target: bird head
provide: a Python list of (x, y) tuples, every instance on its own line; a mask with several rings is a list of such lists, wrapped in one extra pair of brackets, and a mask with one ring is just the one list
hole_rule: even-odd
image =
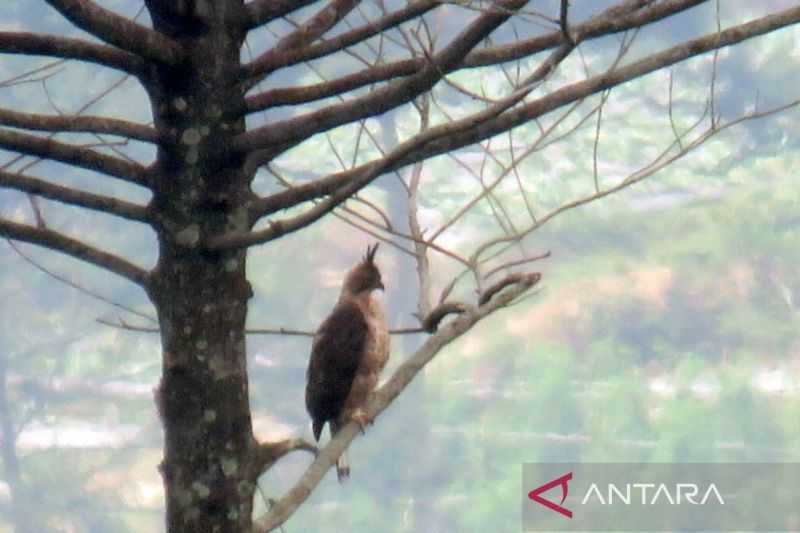
[(378, 289), (384, 290), (380, 272), (374, 261), (374, 259), (379, 243), (374, 244), (376, 245), (369, 246), (363, 260), (350, 271), (347, 275), (344, 283), (343, 290), (353, 295)]

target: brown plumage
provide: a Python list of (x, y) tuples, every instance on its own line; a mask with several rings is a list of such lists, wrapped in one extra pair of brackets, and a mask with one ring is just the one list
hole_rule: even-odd
[[(306, 406), (312, 420), (312, 426), (315, 439), (319, 440), (324, 424), (328, 421), (332, 437), (350, 420), (356, 420), (363, 428), (368, 422), (362, 409), (369, 395), (376, 387), (380, 373), (388, 360), (389, 352), (389, 334), (384, 312), (379, 301), (371, 297), (375, 289), (384, 289), (380, 272), (374, 260), (378, 244), (368, 248), (364, 259), (347, 274), (338, 300), (330, 315), (323, 321), (314, 338), (307, 374)], [(349, 466), (343, 453), (337, 464), (337, 472), (340, 482), (349, 475)]]

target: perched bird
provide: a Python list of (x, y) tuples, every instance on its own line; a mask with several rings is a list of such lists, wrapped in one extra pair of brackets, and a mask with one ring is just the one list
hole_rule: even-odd
[[(374, 260), (378, 244), (367, 248), (364, 259), (349, 271), (344, 281), (338, 301), (329, 316), (323, 321), (314, 338), (307, 374), (307, 382), (305, 394), (306, 406), (311, 419), (315, 439), (319, 441), (324, 424), (328, 421), (332, 438), (348, 421), (355, 420), (363, 429), (369, 421), (362, 409), (369, 395), (377, 385), (379, 376), (389, 357), (389, 332), (381, 302), (371, 296), (375, 289), (384, 290), (380, 272)], [(349, 476), (349, 466), (344, 453), (337, 463), (337, 474), (340, 482)]]

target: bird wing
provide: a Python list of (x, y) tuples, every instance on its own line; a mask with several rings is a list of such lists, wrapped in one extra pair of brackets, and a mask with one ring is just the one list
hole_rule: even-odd
[(321, 326), (315, 337), (307, 372), (306, 403), (307, 409), (312, 419), (315, 439), (319, 440), (320, 433), (325, 422), (337, 418), (341, 412), (357, 371), (364, 355), (368, 332), (368, 326), (366, 318), (359, 306), (354, 301), (343, 301), (338, 304)]

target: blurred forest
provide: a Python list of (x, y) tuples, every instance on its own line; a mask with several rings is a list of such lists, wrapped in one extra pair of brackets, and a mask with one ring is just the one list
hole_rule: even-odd
[[(554, 254), (539, 265), (546, 279), (539, 292), (445, 350), (407, 394), (353, 446), (354, 479), (340, 487), (332, 475), (285, 529), (302, 532), (344, 519), (352, 531), (433, 531), (518, 530), (520, 463), (537, 461), (782, 462), (800, 461), (800, 343), (797, 338), (800, 246), (797, 211), (800, 195), (792, 177), (764, 175), (762, 182), (729, 185), (706, 198), (686, 198), (677, 183), (659, 206), (638, 205), (643, 191), (634, 191), (565, 216), (539, 232), (535, 245)], [(4, 417), (24, 422), (16, 453), (28, 500), (37, 515), (65, 525), (63, 531), (121, 532), (162, 529), (161, 484), (154, 466), (160, 458), (160, 432), (150, 393), (160, 371), (155, 335), (104, 328), (98, 345), (79, 332), (59, 331), (58, 313), (29, 312), (55, 296), (13, 289), (5, 277), (4, 339), (12, 333), (11, 312), (56, 333), (44, 343), (32, 341), (29, 351), (4, 355)], [(256, 431), (273, 436), (309, 433), (302, 397), (308, 339), (253, 336), (251, 368)], [(334, 301), (334, 286), (312, 302), (293, 300), (294, 275), (289, 269), (255, 263), (259, 269), (252, 320), (274, 324), (281, 316), (259, 308), (266, 300), (295, 302), (281, 314), (287, 323), (313, 322)], [(292, 458), (260, 482), (265, 499), (279, 492), (309, 460), (303, 456)], [(15, 268), (33, 283), (43, 276), (13, 254), (3, 254), (3, 268)], [(59, 298), (86, 299), (68, 287), (48, 284)], [(324, 270), (329, 259), (312, 251), (304, 256), (316, 268)], [(403, 359), (404, 346), (415, 341), (396, 337), (393, 364)], [(271, 402), (281, 419), (259, 417), (259, 405)], [(297, 238), (285, 246), (287, 256), (309, 248)], [(333, 231), (323, 223), (308, 243)], [(56, 344), (61, 357), (45, 357)]]
[[(331, 472), (282, 531), (419, 532), (520, 531), (521, 465), (526, 462), (561, 461), (622, 462), (800, 462), (800, 186), (800, 124), (796, 108), (770, 118), (748, 121), (723, 132), (642, 183), (554, 218), (508, 250), (524, 258), (549, 252), (551, 256), (524, 266), (544, 275), (532, 295), (476, 326), (469, 334), (448, 346), (351, 447), (352, 478), (341, 486)], [(55, 253), (2, 241), (0, 247), (0, 442), (4, 476), (0, 483), (0, 533), (13, 530), (14, 516), (26, 516), (32, 531), (107, 533), (164, 531), (163, 486), (157, 467), (162, 458), (162, 428), (152, 397), (162, 369), (159, 335), (132, 329), (157, 327), (144, 292), (108, 273)], [(791, 29), (691, 60), (614, 89), (599, 121), (590, 120), (604, 93), (515, 129), (513, 135), (485, 142), (526, 179), (524, 188), (510, 177), (494, 191), (508, 221), (528, 223), (524, 205), (532, 197), (540, 214), (595, 190), (598, 178), (604, 188), (646, 166), (678, 136), (707, 117), (711, 69), (716, 73), (716, 108), (726, 120), (786, 104), (800, 85), (798, 29)], [(342, 276), (374, 238), (332, 216), (300, 232), (249, 250), (247, 274), (255, 295), (249, 302), (249, 327), (313, 329), (334, 305)], [(260, 440), (312, 436), (303, 398), (310, 337), (251, 334), (247, 345), (254, 430)], [(420, 221), (435, 229), (503, 171), (481, 148), (472, 147), (425, 162), (425, 195), (420, 200)], [(131, 82), (74, 65), (55, 73), (51, 86), (67, 89), (48, 104), (74, 110), (93, 98), (93, 112), (129, 114), (146, 123), (150, 118), (142, 89)], [(341, 160), (370, 159), (379, 148), (352, 143), (357, 129), (346, 126), (313, 138), (277, 162), (275, 168), (300, 181), (340, 169)], [(99, 221), (98, 215), (66, 208), (48, 211), (48, 222), (151, 265), (156, 253), (150, 228)], [(387, 290), (384, 296), (393, 327), (417, 327), (415, 262), (385, 243), (378, 256)], [(717, 28), (712, 3), (643, 33), (631, 59)], [(481, 202), (436, 242), (465, 251), (499, 233), (491, 201)], [(442, 89), (434, 118), (478, 104), (449, 98), (463, 88), (491, 96), (508, 83), (500, 69), (495, 77), (466, 70), (450, 77), (461, 86)], [(596, 41), (547, 80), (554, 86), (604, 68), (621, 43), (612, 36)], [(261, 478), (256, 516), (293, 483), (312, 459), (306, 454), (292, 454)], [(419, 129), (418, 116), (408, 108), (368, 122), (389, 147)], [(57, 32), (64, 21), (13, 2), (0, 5), (0, 23)], [(405, 196), (395, 180), (372, 184), (368, 197), (394, 220), (405, 221)], [(722, 25), (740, 23), (754, 12), (795, 4), (786, 0), (723, 2)], [(386, 376), (422, 344), (424, 334), (395, 336)], [(29, 86), (4, 88), (5, 107), (21, 110), (46, 100)], [(93, 191), (118, 190), (50, 162), (38, 168)], [(460, 271), (446, 257), (433, 255), (434, 295)], [(0, 207), (15, 215), (28, 209), (23, 194), (3, 191)], [(533, 157), (516, 159), (509, 146), (531, 142), (549, 132)], [(257, 193), (280, 188), (263, 169), (253, 183)], [(28, 59), (3, 58), (0, 72), (5, 80)], [(453, 294), (474, 302), (474, 286), (456, 284)], [(285, 82), (291, 84), (317, 79), (308, 72), (290, 72)], [(142, 2), (108, 2), (138, 17)], [(123, 147), (142, 159), (151, 154), (138, 143)], [(573, 2), (581, 14), (588, 3)], [(332, 73), (342, 65), (325, 63)]]

